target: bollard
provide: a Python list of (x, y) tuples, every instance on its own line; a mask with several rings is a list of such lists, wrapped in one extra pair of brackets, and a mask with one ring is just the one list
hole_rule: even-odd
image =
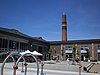
[(25, 63), (24, 62), (25, 70), (25, 74), (23, 75), (26, 75), (27, 69), (27, 65), (29, 64)]
[(82, 67), (81, 62), (79, 62), (79, 75), (81, 75), (81, 69)]
[(24, 62), (24, 66), (27, 66), (29, 64), (25, 63)]
[(23, 62), (22, 65), (22, 72), (21, 70), (22, 74), (24, 72), (23, 67)]
[(13, 69), (18, 69), (18, 66), (15, 65), (14, 67), (13, 65)]
[(43, 68), (44, 64), (42, 62), (41, 67), (41, 74), (39, 75), (44, 75), (43, 70)]
[(13, 75), (16, 75), (16, 71), (18, 68), (18, 66), (14, 65), (13, 68), (14, 70)]

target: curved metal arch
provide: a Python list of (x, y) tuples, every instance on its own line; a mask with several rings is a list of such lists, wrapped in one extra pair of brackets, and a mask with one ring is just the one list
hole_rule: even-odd
[(3, 72), (4, 66), (9, 57), (11, 57), (14, 62), (14, 66), (16, 63), (14, 57), (13, 58), (12, 54), (9, 54), (5, 59), (1, 67), (1, 75), (3, 75)]
[[(16, 69), (14, 69), (13, 75), (16, 75)], [(26, 63), (26, 61), (24, 57), (21, 58), (25, 61), (23, 62)], [(21, 56), (19, 57), (19, 59), (22, 55), (18, 53), (17, 55)], [(25, 67), (25, 70), (28, 68), (26, 67)], [(19, 66), (17, 65), (15, 64), (15, 66)], [(26, 70), (25, 72), (25, 75), (26, 75)]]
[[(31, 53), (28, 53), (24, 54), (17, 60), (16, 65), (17, 66), (22, 57), (23, 57), (28, 54), (34, 58), (37, 64), (37, 75), (39, 75), (39, 65), (37, 60), (35, 56)], [(27, 69), (26, 70), (27, 72)], [(26, 74), (25, 73), (25, 75), (26, 75)]]
[[(13, 56), (11, 55), (15, 55), (13, 54), (21, 56), (21, 54), (17, 53), (10, 53), (5, 59), (1, 67), (1, 75), (3, 75), (3, 72), (4, 66), (9, 57), (11, 57), (14, 63), (15, 66), (16, 64), (16, 62)], [(27, 62), (25, 60), (25, 58), (21, 58), (25, 61), (23, 62)], [(14, 73), (12, 74), (14, 75)]]

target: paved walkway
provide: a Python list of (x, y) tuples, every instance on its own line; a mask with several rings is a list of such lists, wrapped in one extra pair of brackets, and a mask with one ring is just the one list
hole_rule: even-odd
[[(72, 65), (72, 62), (69, 62), (69, 63), (66, 61), (61, 61), (63, 62), (58, 62), (54, 64), (46, 64), (45, 62), (44, 67), (44, 73), (48, 73), (45, 75), (48, 75), (50, 71), (51, 72), (64, 73), (74, 73), (72, 74), (76, 73), (76, 75), (79, 73), (79, 65), (78, 64), (76, 65)], [(28, 71), (31, 72), (33, 71), (36, 72), (36, 63), (28, 63)], [(13, 67), (12, 69), (13, 66), (13, 63), (6, 63), (5, 66), (6, 69), (9, 69), (6, 71), (11, 70), (13, 71)], [(82, 67), (86, 66), (86, 65), (90, 63), (86, 62), (82, 62)], [(23, 68), (20, 66), (22, 66), (20, 62), (18, 66), (18, 70), (22, 71), (20, 70)], [(85, 73), (82, 75), (86, 75), (85, 74), (87, 75), (89, 73), (84, 72), (83, 69), (84, 68), (81, 69), (82, 73)], [(41, 64), (39, 64), (39, 67), (41, 71)], [(0, 63), (0, 69), (1, 67), (2, 63)], [(95, 75), (94, 73), (93, 75)], [(2, 70), (0, 70), (0, 71), (1, 71)]]
[(100, 73), (100, 62), (98, 65), (97, 63), (95, 64), (94, 65), (89, 71), (90, 73), (94, 73), (95, 72)]
[[(70, 71), (79, 72), (79, 64), (73, 65), (72, 66), (72, 62), (70, 62), (68, 63), (67, 61), (64, 61), (60, 62), (59, 64), (59, 62), (55, 64), (46, 64), (44, 65), (44, 69), (56, 70), (65, 71)], [(87, 65), (88, 64), (90, 63), (86, 62), (80, 62), (82, 63), (82, 68), (81, 69), (83, 72), (83, 67)]]

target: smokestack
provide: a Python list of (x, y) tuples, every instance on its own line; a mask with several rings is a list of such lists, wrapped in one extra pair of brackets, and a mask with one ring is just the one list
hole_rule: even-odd
[(67, 24), (66, 19), (66, 15), (67, 14), (63, 13), (62, 18), (62, 41), (66, 42), (67, 40)]

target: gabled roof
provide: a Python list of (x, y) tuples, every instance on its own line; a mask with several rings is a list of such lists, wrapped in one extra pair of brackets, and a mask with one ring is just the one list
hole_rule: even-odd
[(25, 37), (26, 38), (30, 38), (38, 41), (47, 42), (46, 40), (45, 40), (41, 37), (32, 37), (25, 34), (15, 29), (11, 29), (0, 27), (0, 31), (6, 32), (12, 34), (19, 36)]
[(15, 29), (11, 29), (5, 28), (0, 27), (0, 31), (2, 31), (10, 33), (24, 37), (30, 38), (28, 37), (31, 37), (27, 35), (23, 33), (22, 33)]
[(19, 30), (13, 29), (9, 29), (0, 27), (0, 31), (1, 31), (13, 34), (27, 38), (29, 38), (39, 41), (43, 42), (50, 43), (50, 45), (54, 45), (63, 44), (85, 44), (96, 43), (100, 43), (100, 39), (92, 39), (78, 40), (69, 40), (65, 42), (61, 41), (47, 41), (45, 40), (41, 37), (32, 37), (18, 31)]
[(45, 40), (41, 37), (31, 37), (34, 39), (38, 41), (45, 42), (45, 43), (49, 43), (49, 42)]
[(33, 38), (38, 40), (47, 41), (45, 40), (41, 37), (33, 37)]

